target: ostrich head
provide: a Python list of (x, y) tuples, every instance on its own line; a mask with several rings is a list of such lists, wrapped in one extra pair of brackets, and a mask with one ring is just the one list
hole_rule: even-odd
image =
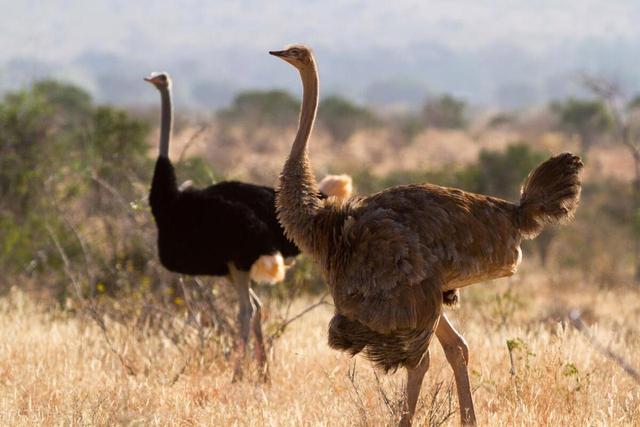
[(297, 44), (299, 45), (292, 45), (280, 51), (269, 51), (270, 55), (276, 56), (288, 62), (298, 69), (302, 70), (310, 66), (314, 66), (315, 63), (311, 49), (303, 45)]
[(171, 86), (171, 80), (169, 74), (165, 72), (152, 72), (149, 76), (144, 78), (144, 80), (154, 85), (158, 90), (169, 89)]

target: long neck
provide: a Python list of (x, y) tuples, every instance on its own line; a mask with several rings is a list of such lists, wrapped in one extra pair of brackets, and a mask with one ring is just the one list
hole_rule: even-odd
[(314, 65), (300, 72), (303, 88), (303, 94), (299, 124), (296, 136), (293, 143), (288, 163), (291, 162), (299, 163), (306, 160), (308, 164), (307, 144), (312, 130), (316, 115), (318, 103), (319, 83), (317, 70)]
[(160, 145), (160, 149), (159, 153), (160, 157), (169, 158), (169, 147), (171, 135), (173, 118), (173, 110), (172, 106), (171, 93), (169, 88), (160, 88), (161, 100), (161, 122)]
[(323, 205), (318, 197), (318, 187), (309, 160), (307, 150), (307, 144), (315, 119), (318, 102), (318, 76), (315, 64), (312, 64), (308, 67), (300, 71), (303, 88), (303, 96), (298, 130), (289, 156), (284, 166), (280, 179), (280, 187), (277, 200), (278, 218), (283, 225), (288, 236), (305, 251), (314, 252), (313, 219)]

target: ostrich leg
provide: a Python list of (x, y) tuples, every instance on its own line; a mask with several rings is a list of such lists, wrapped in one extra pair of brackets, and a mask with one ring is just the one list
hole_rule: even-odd
[(412, 419), (414, 414), (422, 383), (429, 366), (429, 351), (427, 350), (419, 364), (414, 368), (407, 368), (407, 374), (406, 395), (403, 410), (403, 414), (398, 427), (407, 427), (411, 426)]
[(252, 327), (256, 340), (256, 350), (255, 348), (256, 357), (260, 371), (260, 377), (265, 382), (269, 381), (268, 362), (267, 364), (266, 350), (264, 342), (262, 326), (262, 304), (258, 297), (252, 289), (249, 289), (252, 304), (254, 308), (254, 312), (252, 320)]
[(468, 347), (464, 339), (453, 327), (445, 315), (442, 314), (436, 330), (436, 335), (444, 350), (446, 357), (454, 372), (460, 410), (462, 425), (476, 425), (476, 421), (471, 392), (467, 366), (469, 360)]
[(253, 307), (251, 302), (250, 289), (250, 278), (248, 272), (240, 271), (231, 263), (229, 263), (229, 270), (232, 281), (238, 295), (239, 307), (238, 318), (237, 323), (239, 327), (239, 337), (236, 341), (236, 356), (237, 358), (232, 381), (235, 382), (243, 378), (243, 365), (247, 351), (248, 344), (250, 333), (250, 325), (253, 312)]

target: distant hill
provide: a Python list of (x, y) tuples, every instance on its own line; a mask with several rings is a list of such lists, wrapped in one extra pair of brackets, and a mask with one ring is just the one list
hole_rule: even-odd
[(0, 91), (17, 87), (48, 75), (78, 83), (89, 89), (101, 101), (128, 104), (144, 104), (156, 101), (155, 94), (140, 83), (142, 76), (153, 70), (166, 70), (174, 74), (178, 103), (195, 108), (217, 108), (227, 104), (238, 89), (280, 87), (298, 91), (297, 76), (265, 52), (289, 42), (307, 42), (315, 48), (320, 64), (323, 94), (338, 93), (372, 104), (414, 107), (430, 94), (449, 92), (475, 103), (517, 108), (543, 102), (577, 92), (576, 74), (583, 70), (619, 78), (630, 91), (640, 91), (640, 2), (620, 1), (569, 0), (561, 3), (546, 0), (533, 2), (500, 0), (483, 5), (471, 0), (453, 2), (398, 0), (389, 5), (361, 1), (341, 2), (334, 0), (303, 2), (284, 0), (263, 3), (252, 1), (159, 0), (144, 2), (85, 0), (15, 1), (1, 0)]

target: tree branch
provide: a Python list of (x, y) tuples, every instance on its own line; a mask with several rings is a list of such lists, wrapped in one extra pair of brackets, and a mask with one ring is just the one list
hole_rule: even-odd
[(581, 312), (577, 309), (573, 309), (569, 314), (569, 318), (573, 326), (586, 337), (588, 341), (594, 348), (607, 357), (615, 362), (634, 380), (640, 385), (640, 373), (633, 367), (622, 357), (614, 352), (608, 347), (599, 342), (584, 323), (581, 318)]

